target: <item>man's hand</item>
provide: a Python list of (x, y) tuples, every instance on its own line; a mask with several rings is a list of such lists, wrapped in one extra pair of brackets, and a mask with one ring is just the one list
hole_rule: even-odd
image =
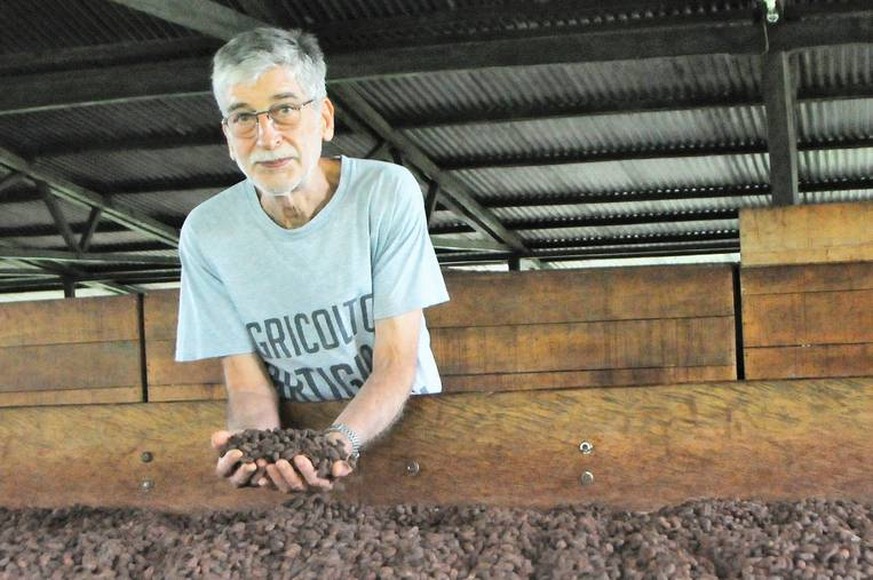
[[(266, 466), (266, 462), (260, 460), (257, 464), (253, 462), (241, 462), (244, 453), (238, 449), (231, 449), (219, 457), (216, 466), (216, 475), (227, 480), (236, 487), (256, 486), (258, 482), (263, 476)], [(213, 449), (219, 452), (226, 446), (229, 439), (234, 433), (223, 430), (212, 433), (211, 442)]]
[(260, 478), (258, 482), (260, 486), (276, 489), (284, 493), (301, 492), (312, 489), (317, 490), (329, 490), (333, 489), (335, 481), (352, 473), (353, 469), (347, 461), (335, 461), (331, 467), (331, 474), (334, 480), (318, 477), (316, 470), (309, 459), (303, 455), (296, 455), (289, 461), (282, 459), (273, 464), (269, 464), (265, 466), (266, 476)]
[[(319, 477), (315, 468), (309, 459), (303, 455), (298, 455), (292, 458), (291, 462), (281, 459), (273, 464), (261, 459), (256, 462), (241, 462), (244, 453), (238, 449), (229, 449), (217, 460), (216, 473), (219, 477), (226, 479), (236, 487), (252, 486), (275, 489), (284, 493), (301, 492), (309, 490), (329, 490), (333, 488), (336, 479), (348, 476), (354, 470), (346, 460), (335, 461), (330, 468), (333, 480)], [(233, 432), (224, 430), (213, 433), (211, 440), (212, 447), (219, 452), (226, 446)]]

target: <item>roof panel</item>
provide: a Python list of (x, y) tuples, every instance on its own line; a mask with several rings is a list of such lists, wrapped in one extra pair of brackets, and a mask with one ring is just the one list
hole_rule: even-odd
[(762, 107), (713, 107), (704, 109), (559, 118), (513, 122), (488, 122), (410, 130), (407, 134), (438, 162), (448, 161), (463, 164), (466, 159), (475, 164), (478, 158), (523, 158), (530, 155), (560, 155), (570, 153), (604, 154), (618, 151), (641, 152), (648, 151), (655, 152), (673, 149), (690, 150), (701, 147), (735, 146), (761, 142), (766, 138), (766, 121)]
[(712, 156), (625, 161), (507, 168), (492, 168), (458, 171), (457, 175), (473, 188), (482, 199), (496, 199), (509, 195), (552, 195), (583, 192), (639, 191), (674, 188), (685, 186), (738, 186), (768, 182), (768, 160), (765, 154), (746, 155)]
[(760, 74), (758, 57), (746, 55), (707, 55), (667, 59), (662, 58), (631, 61), (514, 67), (433, 73), (366, 81), (357, 84), (371, 102), (385, 117), (402, 125), (413, 120), (425, 123), (474, 111), (487, 118), (489, 111), (542, 108), (603, 108), (605, 103), (614, 108), (643, 101), (659, 101), (665, 104), (693, 100), (760, 99)]
[(34, 52), (133, 41), (160, 40), (200, 36), (190, 30), (147, 15), (112, 2), (100, 0), (4, 0), (0, 4), (0, 19), (2, 30), (0, 37), (0, 54)]

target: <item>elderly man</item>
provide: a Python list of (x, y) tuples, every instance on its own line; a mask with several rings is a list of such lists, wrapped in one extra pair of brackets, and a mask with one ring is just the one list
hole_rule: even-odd
[[(334, 108), (326, 93), (324, 58), (315, 37), (297, 30), (258, 29), (238, 35), (216, 53), (213, 65), (213, 92), (223, 116), (222, 125), (230, 156), (247, 178), (197, 206), (186, 219), (181, 236), (182, 276), (176, 358), (183, 361), (221, 356), (227, 391), (227, 429), (213, 434), (212, 445), (221, 449), (234, 431), (280, 427), (279, 401), (349, 400), (327, 433), (352, 455), (386, 431), (396, 420), (410, 394), (439, 392), (441, 384), (421, 309), (449, 299), (426, 227), (421, 189), (411, 174), (400, 166), (372, 160), (322, 157), (322, 144), (334, 135)], [(232, 449), (217, 461), (217, 473), (237, 486), (260, 485), (288, 492), (331, 487), (332, 480), (318, 477), (310, 461), (301, 455), (271, 464), (240, 463), (242, 452)], [(347, 476), (353, 469), (344, 460), (333, 464), (332, 478)]]

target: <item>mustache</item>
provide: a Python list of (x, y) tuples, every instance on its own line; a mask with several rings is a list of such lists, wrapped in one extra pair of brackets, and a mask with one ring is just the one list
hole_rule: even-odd
[(273, 151), (271, 152), (265, 151), (254, 152), (249, 156), (249, 161), (254, 163), (263, 162), (269, 162), (289, 158), (297, 158), (296, 152), (290, 151)]

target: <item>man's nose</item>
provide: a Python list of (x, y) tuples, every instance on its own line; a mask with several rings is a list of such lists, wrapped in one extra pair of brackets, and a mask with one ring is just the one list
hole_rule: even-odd
[(279, 143), (280, 132), (276, 128), (272, 118), (270, 116), (268, 111), (257, 115), (257, 138), (258, 144), (264, 147), (269, 147), (274, 146)]

